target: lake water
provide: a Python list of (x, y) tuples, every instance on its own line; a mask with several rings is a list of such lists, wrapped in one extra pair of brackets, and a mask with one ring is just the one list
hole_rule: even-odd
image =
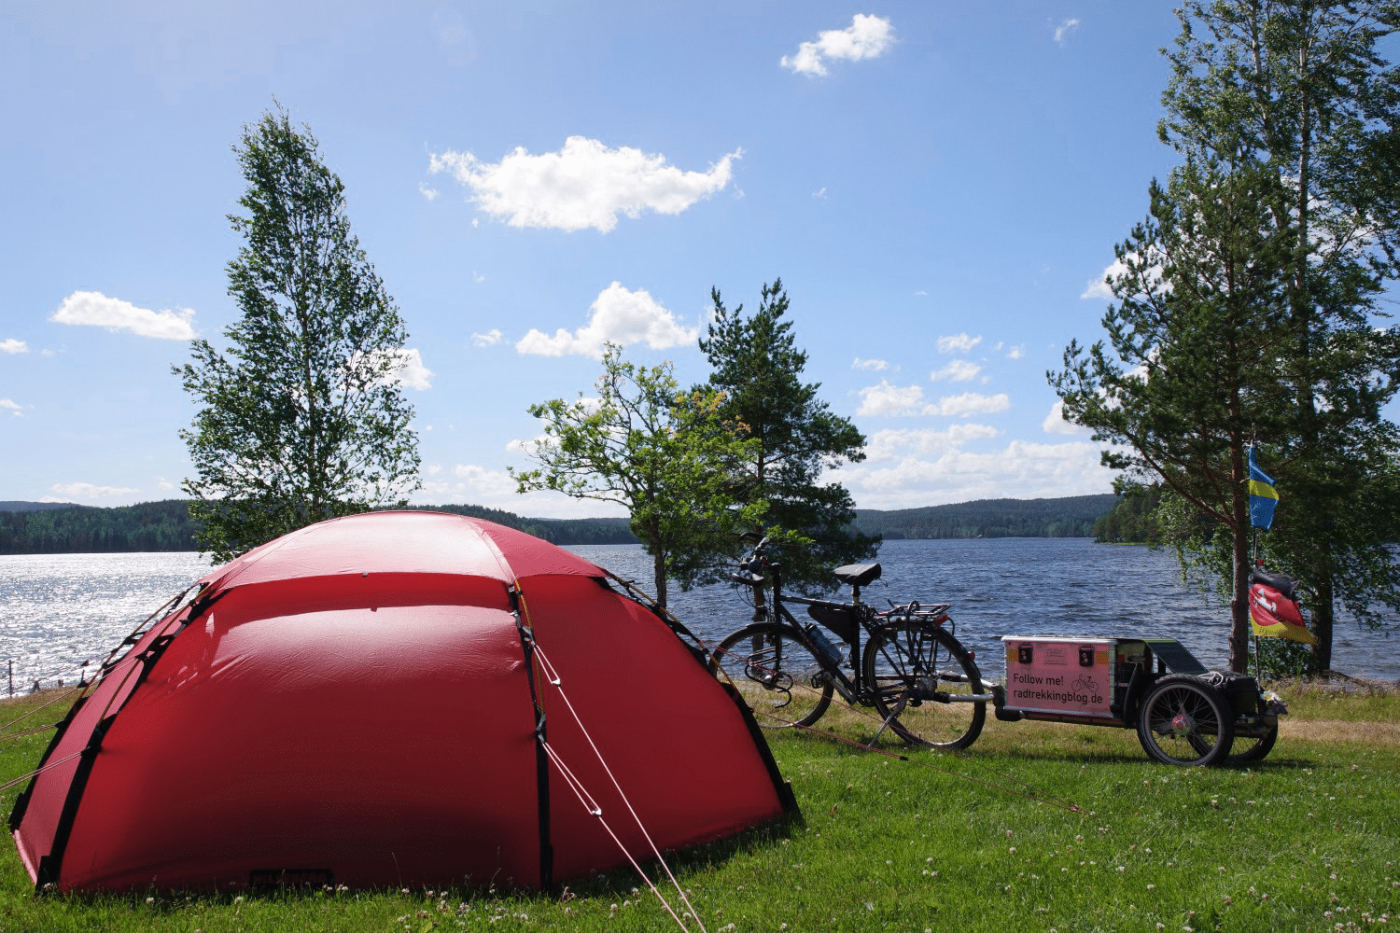
[[(889, 541), (880, 550), (884, 579), (862, 592), (869, 602), (882, 607), (886, 600), (949, 603), (959, 639), (976, 651), (983, 673), (1000, 681), (1003, 671), (1000, 635), (1174, 636), (1208, 666), (1224, 666), (1227, 657), (1228, 611), (1181, 585), (1174, 555), (1144, 548), (1095, 545), (1088, 539), (1018, 539)], [(134, 554), (0, 556), (0, 664), (12, 660), (15, 690), (27, 689), (37, 678), (47, 686), (78, 679), (84, 659), (97, 664), (150, 613), (208, 571), (209, 564), (195, 553), (140, 553)], [(748, 620), (748, 610), (731, 587), (715, 586), (671, 595), (671, 610), (698, 636), (713, 643)], [(1344, 621), (1336, 634), (1333, 668), (1357, 677), (1400, 680), (1400, 639), (1361, 631), (1355, 623)], [(578, 546), (571, 550), (650, 591), (650, 559), (638, 545)]]

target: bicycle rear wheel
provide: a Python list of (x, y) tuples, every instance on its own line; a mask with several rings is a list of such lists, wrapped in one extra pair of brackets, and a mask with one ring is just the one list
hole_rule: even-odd
[(947, 749), (967, 748), (979, 735), (985, 722), (986, 701), (956, 701), (953, 697), (983, 694), (981, 675), (970, 655), (950, 633), (935, 625), (917, 620), (900, 620), (876, 629), (867, 643), (864, 660), (865, 685), (872, 693), (873, 704), (890, 729), (908, 742)]
[(753, 711), (758, 725), (766, 729), (780, 729), (811, 725), (821, 718), (831, 701), (833, 687), (818, 658), (792, 628), (765, 621), (750, 625), (728, 636), (715, 652), (717, 663)]

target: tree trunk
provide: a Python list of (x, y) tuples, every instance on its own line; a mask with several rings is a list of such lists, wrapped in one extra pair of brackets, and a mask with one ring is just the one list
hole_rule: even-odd
[(1330, 671), (1334, 634), (1334, 590), (1330, 571), (1312, 582), (1313, 599), (1311, 607), (1312, 611), (1313, 633), (1317, 640), (1312, 647), (1313, 658), (1318, 672)]
[(659, 607), (663, 609), (667, 608), (667, 586), (666, 553), (661, 547), (655, 547), (653, 554), (653, 567), (655, 592), (654, 596)]

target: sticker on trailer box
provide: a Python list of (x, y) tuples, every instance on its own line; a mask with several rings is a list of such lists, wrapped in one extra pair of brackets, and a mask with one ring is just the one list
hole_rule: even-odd
[(1066, 713), (1089, 716), (1112, 716), (1110, 705), (1112, 695), (1110, 646), (1106, 644), (1077, 644), (1073, 642), (1007, 641), (1007, 665), (1006, 708), (1013, 709)]

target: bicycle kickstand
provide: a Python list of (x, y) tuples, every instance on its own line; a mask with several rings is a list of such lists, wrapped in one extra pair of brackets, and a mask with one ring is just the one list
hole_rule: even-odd
[(873, 748), (880, 737), (891, 722), (898, 718), (907, 704), (908, 700), (908, 694), (907, 692), (901, 696), (899, 701), (895, 707), (885, 719), (880, 728), (868, 743), (868, 747)]

